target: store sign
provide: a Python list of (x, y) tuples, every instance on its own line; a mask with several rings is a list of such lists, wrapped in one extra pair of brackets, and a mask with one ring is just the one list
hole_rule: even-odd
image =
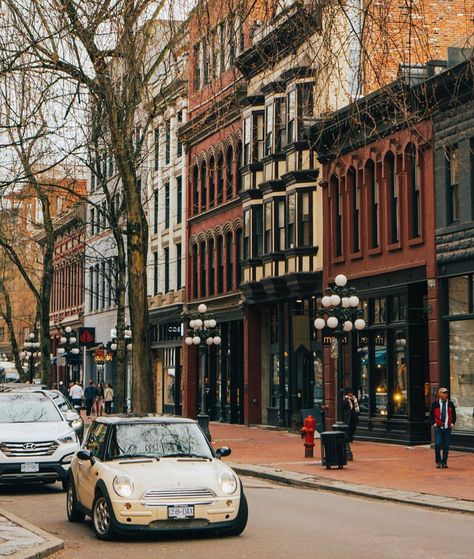
[(90, 347), (95, 345), (95, 327), (80, 327), (78, 331), (78, 338), (80, 346)]
[(166, 326), (167, 332), (169, 336), (174, 337), (172, 336), (179, 337), (183, 335), (182, 328), (182, 324), (178, 322), (174, 323), (168, 323)]
[(107, 353), (105, 350), (101, 349), (96, 349), (94, 353), (94, 359), (96, 363), (102, 363), (109, 362), (113, 360), (113, 354), (111, 353)]

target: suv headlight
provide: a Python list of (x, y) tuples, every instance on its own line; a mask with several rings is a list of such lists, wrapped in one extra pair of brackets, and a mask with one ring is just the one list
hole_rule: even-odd
[(61, 437), (58, 438), (59, 442), (63, 443), (64, 444), (77, 442), (77, 437), (74, 431), (70, 431), (72, 432), (66, 434)]
[(113, 483), (113, 488), (116, 493), (120, 496), (124, 498), (129, 498), (132, 494), (134, 489), (134, 485), (132, 481), (128, 476), (124, 475), (119, 475), (114, 478)]
[(237, 488), (237, 480), (234, 475), (229, 472), (224, 472), (219, 475), (218, 482), (220, 487), (225, 494), (229, 495), (235, 492)]

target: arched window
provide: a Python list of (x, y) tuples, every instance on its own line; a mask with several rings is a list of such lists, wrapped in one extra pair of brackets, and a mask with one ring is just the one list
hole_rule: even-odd
[(356, 174), (354, 167), (350, 167), (347, 173), (347, 181), (351, 204), (351, 230), (352, 252), (356, 253), (360, 251), (360, 195), (357, 187)]
[(390, 150), (385, 157), (385, 175), (387, 182), (389, 206), (389, 233), (390, 243), (395, 243), (399, 241), (399, 192), (398, 179), (395, 166), (395, 156)]
[(226, 199), (230, 201), (233, 197), (233, 188), (234, 176), (233, 171), (234, 173), (233, 165), (234, 167), (233, 154), (233, 150), (232, 146), (229, 146), (226, 156)]
[(192, 200), (193, 214), (197, 213), (199, 209), (199, 191), (198, 182), (199, 174), (198, 165), (194, 165), (192, 173)]
[(215, 295), (215, 252), (214, 239), (210, 239), (208, 243), (208, 260), (209, 282), (209, 295)]
[(209, 163), (209, 206), (210, 208), (214, 207), (215, 203), (215, 161), (214, 156), (211, 156)]
[(228, 232), (226, 236), (226, 260), (227, 266), (226, 273), (227, 291), (233, 291), (233, 279), (234, 260), (233, 256), (234, 252), (233, 251), (234, 247), (233, 242), (232, 233)]
[(217, 164), (217, 204), (221, 204), (223, 200), (224, 182), (224, 160), (221, 152), (218, 157)]
[(366, 178), (366, 183), (368, 188), (369, 204), (369, 227), (370, 233), (369, 238), (370, 248), (377, 248), (379, 245), (379, 192), (378, 183), (376, 175), (376, 170), (374, 162), (371, 159), (367, 161), (365, 168)]
[(201, 211), (205, 211), (207, 206), (207, 166), (205, 161), (203, 161), (201, 165), (201, 175), (200, 179), (201, 197)]
[(224, 288), (223, 284), (224, 276), (223, 239), (223, 236), (219, 236), (217, 240), (217, 293), (223, 293)]
[(206, 261), (206, 246), (204, 240), (200, 245), (200, 297), (206, 297), (206, 272), (207, 268)]
[(240, 168), (242, 165), (242, 143), (240, 140), (237, 145), (236, 164), (236, 175), (237, 181), (236, 179), (237, 192), (240, 192), (242, 189), (242, 178), (240, 170)]
[(192, 252), (192, 276), (193, 296), (195, 299), (199, 297), (198, 288), (198, 249), (197, 245), (193, 245)]
[(409, 215), (410, 221), (410, 238), (416, 238), (420, 236), (421, 224), (420, 191), (419, 171), (420, 163), (417, 159), (417, 151), (415, 145), (411, 143), (409, 143), (405, 151), (405, 165), (407, 174), (408, 186)]
[(331, 178), (330, 184), (332, 201), (332, 219), (333, 223), (334, 247), (334, 252), (336, 257), (342, 256), (342, 208), (339, 178), (333, 175)]

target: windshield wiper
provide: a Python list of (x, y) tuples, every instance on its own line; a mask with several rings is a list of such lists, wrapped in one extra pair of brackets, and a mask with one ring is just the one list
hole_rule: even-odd
[(159, 457), (155, 455), (143, 454), (125, 454), (117, 456), (111, 458), (114, 459), (118, 459), (137, 458), (141, 458), (156, 459), (158, 462), (160, 459)]
[(182, 453), (176, 452), (178, 453), (173, 453), (162, 455), (162, 458), (182, 457), (191, 458), (196, 458), (208, 460), (212, 460), (209, 456), (193, 453), (186, 453), (180, 452)]

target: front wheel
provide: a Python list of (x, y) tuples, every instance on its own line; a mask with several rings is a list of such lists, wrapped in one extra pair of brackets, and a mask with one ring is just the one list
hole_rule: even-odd
[(85, 514), (77, 509), (77, 502), (74, 484), (71, 478), (68, 484), (67, 491), (67, 515), (69, 522), (75, 523), (84, 521)]
[(240, 502), (239, 509), (236, 519), (232, 528), (226, 529), (221, 533), (225, 536), (239, 536), (245, 529), (247, 524), (248, 518), (248, 505), (246, 497), (242, 489)]
[(112, 540), (115, 536), (115, 532), (112, 526), (112, 516), (111, 507), (106, 497), (101, 494), (103, 493), (98, 493), (94, 501), (92, 515), (93, 525), (94, 531), (99, 540)]

